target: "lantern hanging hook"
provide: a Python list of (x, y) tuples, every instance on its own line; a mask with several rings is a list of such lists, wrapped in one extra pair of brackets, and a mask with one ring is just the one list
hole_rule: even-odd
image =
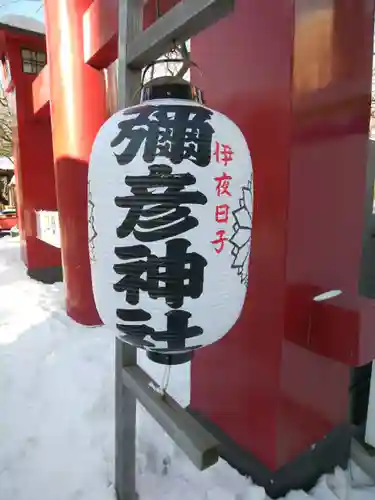
[[(148, 71), (152, 68), (157, 64), (162, 64), (170, 62), (175, 63), (186, 63), (187, 60), (183, 58), (170, 58), (166, 57), (166, 58), (159, 59), (150, 63), (144, 68), (141, 80), (141, 88), (143, 88), (145, 84), (145, 77)], [(198, 70), (202, 77), (203, 74), (198, 65), (192, 61), (190, 59), (189, 61), (189, 67), (193, 66)], [(176, 75), (176, 77), (178, 77), (182, 78), (180, 74), (179, 74), (182, 69), (183, 69), (183, 65), (181, 69)], [(153, 75), (152, 74), (151, 79), (153, 79)]]
[(166, 364), (164, 368), (163, 376), (160, 385), (156, 383), (152, 382), (150, 382), (149, 387), (159, 394), (162, 399), (164, 399), (167, 393), (171, 375), (171, 364)]
[[(153, 61), (143, 68), (140, 88), (135, 92), (134, 99), (138, 93), (141, 93), (145, 85), (146, 76), (150, 69), (150, 81), (154, 80), (155, 76), (155, 68), (156, 64), (165, 64), (171, 77), (178, 78), (182, 80), (184, 76), (191, 67), (196, 68), (202, 77), (203, 73), (199, 66), (190, 58), (190, 54), (185, 41), (179, 43), (177, 40), (173, 40), (171, 46), (171, 50), (163, 57)], [(156, 20), (163, 16), (160, 5), (160, 0), (155, 0), (155, 16)], [(173, 71), (168, 65), (168, 63), (181, 63), (180, 68)]]

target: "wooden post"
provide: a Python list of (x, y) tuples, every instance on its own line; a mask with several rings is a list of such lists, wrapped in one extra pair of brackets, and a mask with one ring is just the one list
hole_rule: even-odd
[[(122, 371), (125, 366), (132, 366), (137, 364), (137, 352), (135, 348), (116, 339), (115, 394), (115, 488), (118, 500), (137, 500), (138, 496), (136, 492), (136, 398), (128, 388), (123, 384)], [(118, 105), (120, 109), (134, 104), (141, 79), (141, 70), (128, 69), (127, 60), (127, 48), (129, 44), (142, 30), (143, 6), (142, 0), (119, 0), (119, 23), (118, 46), (119, 63), (118, 76)]]

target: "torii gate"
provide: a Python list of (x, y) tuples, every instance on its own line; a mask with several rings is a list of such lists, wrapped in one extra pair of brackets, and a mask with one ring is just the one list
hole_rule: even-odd
[[(234, 12), (192, 39), (192, 58), (204, 72), (202, 78), (193, 71), (194, 82), (202, 87), (209, 105), (225, 113), (241, 127), (248, 140), (254, 162), (255, 202), (249, 293), (242, 318), (223, 341), (198, 353), (192, 363), (191, 410), (221, 442), (221, 454), (241, 471), (252, 475), (272, 496), (284, 494), (290, 487), (309, 487), (320, 474), (347, 462), (352, 431), (347, 421), (350, 366), (363, 365), (375, 359), (374, 310), (371, 286), (359, 285), (360, 276), (364, 282), (372, 259), (364, 260), (367, 222), (364, 216), (365, 193), (373, 178), (367, 167), (369, 107), (371, 86), (374, 5), (366, 0), (293, 0), (237, 0)], [(100, 323), (92, 298), (87, 245), (86, 201), (87, 165), (94, 136), (112, 109), (106, 84), (113, 76), (111, 66), (117, 58), (118, 0), (45, 0), (48, 64), (33, 82), (33, 107), (36, 117), (51, 119), (56, 190), (61, 230), (62, 255), (68, 314), (81, 324), (94, 325)], [(135, 83), (142, 65), (160, 54), (167, 17), (161, 17), (144, 38), (137, 38), (125, 54), (131, 66)], [(181, 12), (190, 5), (197, 9), (206, 6), (210, 16), (226, 2), (183, 0)], [(328, 304), (311, 302), (313, 296), (333, 287), (343, 290), (343, 294)], [(156, 20), (153, 1), (145, 5), (143, 26), (147, 28)], [(178, 0), (161, 1), (161, 11), (175, 16)], [(183, 38), (192, 35), (182, 29), (175, 34)], [(203, 23), (196, 31), (210, 24), (202, 14)], [(134, 27), (129, 21), (124, 39)], [(136, 0), (129, 0), (128, 7), (136, 8)]]

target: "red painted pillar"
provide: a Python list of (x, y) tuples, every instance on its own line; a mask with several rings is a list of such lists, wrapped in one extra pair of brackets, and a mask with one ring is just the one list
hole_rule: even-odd
[(37, 236), (37, 230), (36, 211), (42, 210), (55, 211), (57, 207), (55, 189), (50, 122), (48, 117), (38, 117), (34, 116), (32, 86), (37, 74), (24, 73), (21, 55), (21, 49), (45, 52), (45, 38), (41, 34), (2, 25), (1, 30), (0, 49), (5, 58), (9, 63), (10, 74), (4, 82), (7, 91), (11, 109), (15, 116), (13, 131), (13, 152), (15, 160), (15, 167), (17, 198), (18, 223), (20, 231), (21, 249), (21, 257), (25, 264), (29, 276), (39, 281), (49, 283), (61, 280), (61, 263), (60, 250), (40, 240)]
[[(348, 314), (357, 307), (358, 273), (361, 256), (370, 93), (373, 10), (366, 1), (307, 2), (300, 0), (237, 0), (234, 13), (192, 40), (192, 59), (202, 70), (203, 76), (194, 73), (194, 82), (203, 89), (208, 105), (226, 114), (239, 125), (245, 134), (252, 154), (254, 174), (254, 206), (252, 248), (247, 301), (240, 321), (222, 341), (197, 353), (192, 364), (192, 408), (231, 438), (231, 442), (274, 471), (287, 464), (345, 423), (348, 415), (349, 369), (338, 361), (320, 356), (309, 349), (309, 345), (317, 340), (309, 338), (308, 316), (314, 294), (337, 288), (344, 290), (341, 306)], [(325, 324), (326, 336), (319, 339), (328, 351), (339, 352), (350, 324), (340, 324), (340, 345), (330, 346), (330, 323)], [(364, 52), (358, 57), (358, 43)]]
[(45, 0), (47, 36), (48, 64), (50, 75), (51, 116), (57, 193), (61, 230), (62, 255), (68, 314), (77, 322), (88, 325), (101, 324), (93, 299), (88, 250), (87, 207), (87, 184), (88, 162), (93, 141), (100, 127), (106, 118), (105, 83), (102, 72), (92, 68), (84, 63), (83, 45), (83, 15), (92, 2), (91, 0)]

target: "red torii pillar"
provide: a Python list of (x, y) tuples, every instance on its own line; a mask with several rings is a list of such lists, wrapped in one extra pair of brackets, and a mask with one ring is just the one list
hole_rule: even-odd
[[(77, 322), (88, 325), (101, 324), (93, 299), (87, 241), (88, 237), (87, 220), (87, 173), (89, 156), (95, 136), (108, 115), (103, 69), (117, 59), (117, 0), (96, 1), (88, 0), (45, 0), (45, 11), (53, 145), (55, 165), (56, 189), (59, 211), (63, 268), (66, 291), (67, 313)], [(150, 3), (145, 10), (146, 24), (153, 16), (153, 8)], [(170, 0), (161, 6), (163, 10), (175, 4), (178, 0)]]
[(84, 62), (83, 15), (93, 0), (45, 0), (46, 28), (50, 90), (52, 132), (55, 167), (56, 189), (58, 201), (61, 235), (62, 256), (68, 315), (78, 322), (87, 325), (98, 325), (100, 321), (93, 299), (88, 249), (87, 206), (87, 187), (88, 161), (94, 139), (100, 127), (107, 117), (104, 75)]
[[(296, 0), (237, 0), (235, 12), (192, 40), (192, 59), (202, 70), (202, 77), (193, 72), (195, 84), (201, 87), (208, 105), (224, 113), (240, 126), (248, 141), (252, 156), (254, 173), (254, 207), (249, 289), (242, 317), (224, 340), (198, 352), (192, 363), (192, 408), (224, 442), (225, 457), (266, 487), (270, 495), (283, 495), (289, 487), (305, 486), (338, 463), (344, 466), (349, 456), (351, 430), (348, 425), (349, 405), (349, 366), (365, 365), (375, 357), (375, 303), (358, 292), (362, 254), (371, 87), (374, 5), (366, 0), (339, 0), (327, 2)], [(313, 303), (313, 296), (332, 289), (342, 290), (343, 295), (329, 302)]]
[(61, 280), (61, 263), (60, 250), (38, 238), (37, 218), (36, 211), (54, 211), (58, 208), (56, 199), (51, 136), (51, 127), (48, 114), (43, 113), (33, 107), (33, 90), (34, 82), (43, 76), (44, 68), (40, 75), (27, 73), (23, 70), (22, 49), (45, 53), (45, 35), (4, 24), (0, 24), (0, 55), (3, 59), (0, 64), (1, 70), (5, 70), (7, 60), (9, 64), (10, 74), (6, 76), (4, 88), (10, 101), (10, 107), (16, 118), (13, 127), (13, 153), (15, 161), (18, 224), (20, 232), (21, 257), (26, 267), (28, 275), (32, 278), (45, 283), (53, 283)]

